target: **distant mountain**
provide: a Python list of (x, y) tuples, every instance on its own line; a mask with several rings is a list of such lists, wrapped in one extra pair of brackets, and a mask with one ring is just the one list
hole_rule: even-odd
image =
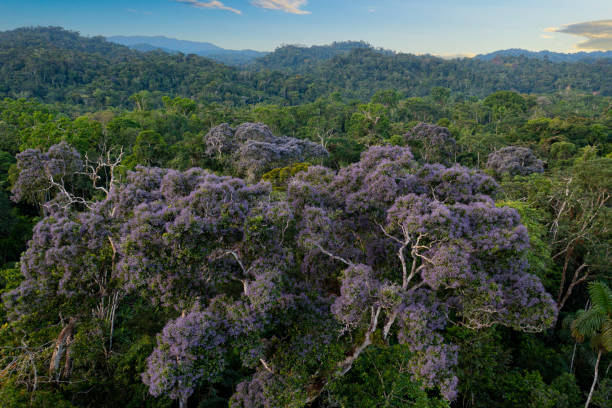
[(562, 53), (547, 51), (532, 51), (521, 49), (508, 49), (506, 50), (501, 50), (486, 54), (477, 55), (475, 58), (480, 60), (489, 61), (499, 57), (522, 57), (533, 58), (543, 60), (548, 60), (552, 62), (587, 62), (602, 59), (612, 59), (612, 51), (579, 52), (575, 53)]
[[(130, 96), (141, 91), (149, 91), (151, 99), (161, 103), (161, 95), (187, 97), (204, 104), (215, 102), (241, 105), (259, 103), (282, 105), (296, 105), (337, 93), (348, 100), (368, 101), (379, 90), (394, 90), (405, 97), (429, 95), (434, 87), (446, 87), (459, 97), (482, 97), (499, 90), (512, 90), (520, 93), (545, 94), (567, 89), (612, 96), (612, 59), (598, 59), (592, 62), (556, 63), (548, 60), (513, 56), (499, 56), (492, 61), (466, 58), (446, 60), (434, 56), (403, 54), (374, 48), (363, 42), (338, 43), (313, 47), (285, 46), (245, 67), (230, 67), (199, 55), (160, 51), (144, 52), (106, 41), (104, 37), (84, 37), (58, 27), (30, 27), (0, 32), (0, 97), (34, 97), (46, 102), (80, 104), (86, 109), (110, 106), (130, 106)], [(134, 42), (133, 46), (144, 47), (141, 42)]]
[(171, 54), (175, 54), (179, 53), (179, 51), (172, 49), (161, 47), (154, 46), (150, 44), (146, 43), (139, 43), (133, 45), (127, 46), (131, 49), (143, 52), (160, 51), (162, 51)]
[(224, 49), (208, 42), (199, 42), (174, 39), (162, 36), (112, 36), (107, 38), (108, 41), (131, 47), (142, 44), (148, 44), (157, 48), (175, 50), (187, 54), (197, 54), (200, 52), (216, 52), (224, 50)]
[(108, 41), (127, 46), (133, 49), (146, 52), (149, 51), (160, 50), (172, 54), (180, 53), (187, 54), (194, 54), (213, 59), (226, 64), (235, 65), (244, 65), (266, 55), (268, 53), (252, 50), (231, 50), (222, 48), (208, 42), (200, 42), (174, 39), (162, 36), (112, 36), (107, 38)]

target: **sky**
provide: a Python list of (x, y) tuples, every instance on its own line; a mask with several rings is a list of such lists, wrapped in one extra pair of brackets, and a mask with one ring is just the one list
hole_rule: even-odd
[(472, 55), (510, 48), (567, 52), (599, 50), (612, 50), (612, 0), (103, 0), (0, 0), (0, 31), (26, 26), (59, 26), (88, 35), (158, 35), (187, 40), (210, 42), (227, 49), (250, 49), (270, 51), (284, 44), (314, 45), (349, 40), (363, 40), (375, 46), (402, 52), (448, 56)]

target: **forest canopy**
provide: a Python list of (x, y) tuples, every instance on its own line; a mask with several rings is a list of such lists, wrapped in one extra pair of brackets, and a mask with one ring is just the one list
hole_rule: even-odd
[(450, 59), (387, 52), (362, 43), (337, 43), (327, 47), (283, 47), (247, 67), (230, 67), (193, 55), (141, 52), (58, 28), (26, 28), (0, 33), (0, 339), (0, 400), (10, 407), (316, 407), (548, 407), (552, 408), (609, 407), (612, 393), (611, 284), (612, 91), (609, 59), (569, 63), (503, 55), (490, 60)]

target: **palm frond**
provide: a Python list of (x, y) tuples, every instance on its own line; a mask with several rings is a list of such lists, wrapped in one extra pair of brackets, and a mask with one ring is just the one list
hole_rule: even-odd
[(605, 283), (597, 281), (598, 282), (591, 282), (588, 287), (589, 294), (594, 308), (600, 309), (601, 312), (608, 315), (612, 315), (612, 291)]
[(583, 341), (584, 337), (592, 337), (598, 333), (607, 317), (606, 315), (602, 313), (596, 308), (592, 308), (585, 311), (579, 311), (575, 320), (572, 322), (571, 327), (572, 334), (578, 341)]
[(601, 342), (603, 346), (606, 350), (608, 352), (612, 352), (612, 318), (608, 318), (604, 323), (602, 329), (601, 337)]

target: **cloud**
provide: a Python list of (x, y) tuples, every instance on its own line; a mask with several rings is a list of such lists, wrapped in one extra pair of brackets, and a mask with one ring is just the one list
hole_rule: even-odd
[(472, 53), (453, 53), (449, 54), (444, 54), (436, 55), (441, 58), (449, 60), (452, 59), (472, 58), (476, 56), (476, 54)]
[(539, 36), (543, 39), (553, 39), (554, 37), (554, 36), (546, 34), (542, 34)]
[(308, 11), (300, 9), (307, 4), (307, 0), (252, 0), (251, 2), (254, 6), (267, 9), (278, 10), (293, 14), (305, 15), (306, 14), (312, 14)]
[(577, 44), (575, 48), (589, 50), (612, 50), (612, 20), (600, 20), (598, 21), (594, 21), (565, 25), (558, 28), (551, 29), (551, 31), (573, 35), (586, 38), (586, 40)]
[(207, 1), (203, 2), (195, 0), (175, 0), (175, 1), (192, 5), (194, 7), (202, 8), (217, 9), (229, 11), (239, 15), (243, 13), (239, 10), (229, 7), (225, 5), (220, 1), (216, 0)]

